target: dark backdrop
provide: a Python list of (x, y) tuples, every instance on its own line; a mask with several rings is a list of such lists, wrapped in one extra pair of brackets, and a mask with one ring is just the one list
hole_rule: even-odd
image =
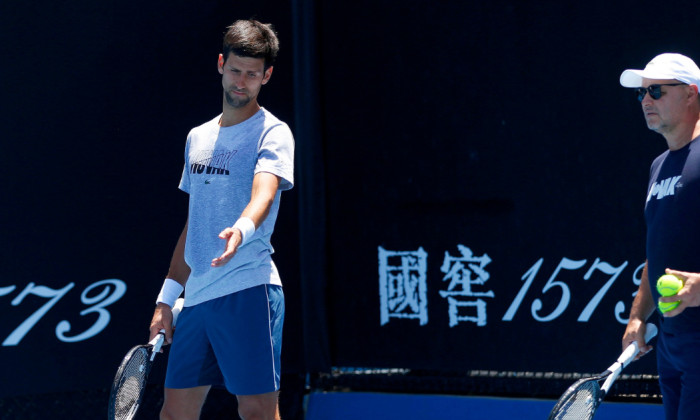
[[(301, 1), (122, 2), (4, 2), (0, 4), (3, 159), (0, 175), (6, 181), (0, 213), (0, 341), (8, 339), (28, 318), (32, 324), (15, 344), (0, 346), (0, 396), (107, 387), (125, 350), (145, 339), (155, 297), (186, 215), (186, 196), (177, 190), (185, 138), (189, 129), (220, 112), (220, 79), (214, 67), (225, 27), (235, 19), (253, 17), (276, 24), (282, 45), (272, 81), (262, 92), (260, 102), (293, 128), (297, 143), (297, 188), (285, 194), (274, 242), (287, 296), (284, 367), (288, 375), (327, 370), (332, 366), (396, 367), (453, 370), (595, 371), (616, 354), (635, 288), (635, 270), (644, 260), (643, 206), (649, 162), (666, 147), (661, 137), (647, 130), (632, 92), (619, 86), (618, 75), (627, 67), (641, 68), (657, 53), (672, 51), (698, 58), (696, 11), (669, 6), (652, 11), (638, 2), (535, 2), (389, 1), (317, 2)], [(89, 330), (101, 318), (104, 326), (93, 337), (77, 342), (60, 341)], [(654, 373), (652, 357), (631, 368)], [(118, 299), (99, 311), (83, 313), (111, 296)], [(401, 272), (382, 265), (414, 267)]]
[[(632, 2), (495, 2), (407, 1), (398, 6), (392, 2), (361, 1), (323, 4), (320, 36), (328, 190), (329, 300), (331, 361), (340, 366), (374, 365), (438, 369), (549, 370), (560, 371), (597, 370), (602, 358), (616, 356), (639, 273), (635, 271), (645, 260), (643, 211), (649, 162), (666, 147), (662, 137), (648, 131), (632, 91), (619, 86), (619, 74), (626, 68), (642, 68), (657, 53), (672, 51), (698, 57), (697, 30), (693, 17), (671, 11), (650, 11)], [(400, 269), (390, 273), (405, 290), (391, 291), (384, 305), (380, 281), (382, 256), (377, 247), (390, 251), (425, 251), (424, 299)], [(446, 294), (455, 277), (441, 269), (449, 257), (460, 257), (459, 244), (469, 248), (474, 257), (490, 257), (482, 277), (471, 270), (471, 293)], [(449, 318), (475, 316), (479, 299), (484, 307), (485, 324)], [(629, 371), (654, 372), (653, 358), (647, 358)], [(416, 313), (418, 305), (425, 304), (425, 320), (399, 317)], [(396, 311), (383, 324), (377, 313), (383, 306)], [(566, 269), (556, 270), (561, 261), (573, 260)]]

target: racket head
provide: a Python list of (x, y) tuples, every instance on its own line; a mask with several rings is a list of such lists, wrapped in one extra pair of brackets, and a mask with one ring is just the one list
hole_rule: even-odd
[[(108, 407), (108, 420), (131, 420), (135, 415), (142, 401), (154, 356), (159, 351), (164, 339), (164, 331), (162, 330), (149, 344), (133, 347), (126, 355), (119, 366), (112, 385)], [(184, 298), (178, 298), (173, 308), (173, 328), (184, 305)]]
[(141, 403), (145, 389), (148, 375), (152, 363), (151, 358), (152, 346), (148, 345), (140, 345), (133, 348), (127, 353), (119, 367), (112, 385), (108, 407), (108, 420), (131, 420), (135, 415)]
[(569, 387), (565, 393), (560, 398), (550, 413), (548, 420), (590, 420), (592, 419), (604, 396), (604, 391), (602, 391), (599, 382), (602, 378), (597, 377), (593, 378), (582, 378)]

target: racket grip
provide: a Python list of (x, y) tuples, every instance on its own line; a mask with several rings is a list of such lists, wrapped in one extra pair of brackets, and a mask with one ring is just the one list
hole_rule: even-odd
[(646, 323), (646, 332), (644, 338), (646, 343), (647, 343), (657, 335), (658, 331), (658, 329), (655, 324), (650, 323)]
[(165, 336), (164, 334), (164, 330), (161, 330), (157, 335), (150, 343), (153, 347), (153, 349), (151, 353), (151, 359), (152, 361), (155, 355), (155, 354), (159, 352), (161, 348), (164, 341)]
[[(619, 363), (621, 363), (622, 367), (626, 367), (636, 357), (639, 352), (639, 345), (636, 341), (633, 342), (627, 347), (618, 360)], [(657, 326), (651, 323), (646, 323), (646, 330), (644, 338), (646, 344), (657, 335), (658, 331)]]
[(178, 298), (175, 303), (172, 309), (173, 319), (172, 326), (174, 327), (176, 324), (176, 322), (180, 313), (183, 308), (184, 304), (184, 298)]
[[(153, 354), (159, 352), (161, 348), (164, 341), (165, 335), (165, 330), (161, 329), (157, 335), (148, 343), (153, 346)], [(184, 298), (180, 298), (176, 300), (175, 304), (172, 309), (172, 313), (173, 317), (172, 326), (175, 327), (176, 322), (179, 315), (183, 307), (184, 303)]]

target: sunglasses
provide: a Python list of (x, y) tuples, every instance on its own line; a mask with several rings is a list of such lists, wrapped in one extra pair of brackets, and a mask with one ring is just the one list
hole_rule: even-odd
[(653, 84), (646, 88), (642, 87), (634, 89), (637, 94), (637, 98), (641, 103), (648, 92), (652, 99), (657, 100), (661, 97), (663, 93), (661, 91), (661, 86), (671, 86), (688, 85), (685, 83), (675, 83), (671, 84)]

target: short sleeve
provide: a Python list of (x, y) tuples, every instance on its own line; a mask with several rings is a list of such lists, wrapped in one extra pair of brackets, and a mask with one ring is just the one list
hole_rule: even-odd
[(271, 173), (281, 178), (280, 186), (280, 190), (288, 190), (292, 188), (294, 184), (294, 140), (290, 129), (286, 124), (280, 123), (270, 128), (262, 137), (260, 143), (255, 173), (264, 172)]

